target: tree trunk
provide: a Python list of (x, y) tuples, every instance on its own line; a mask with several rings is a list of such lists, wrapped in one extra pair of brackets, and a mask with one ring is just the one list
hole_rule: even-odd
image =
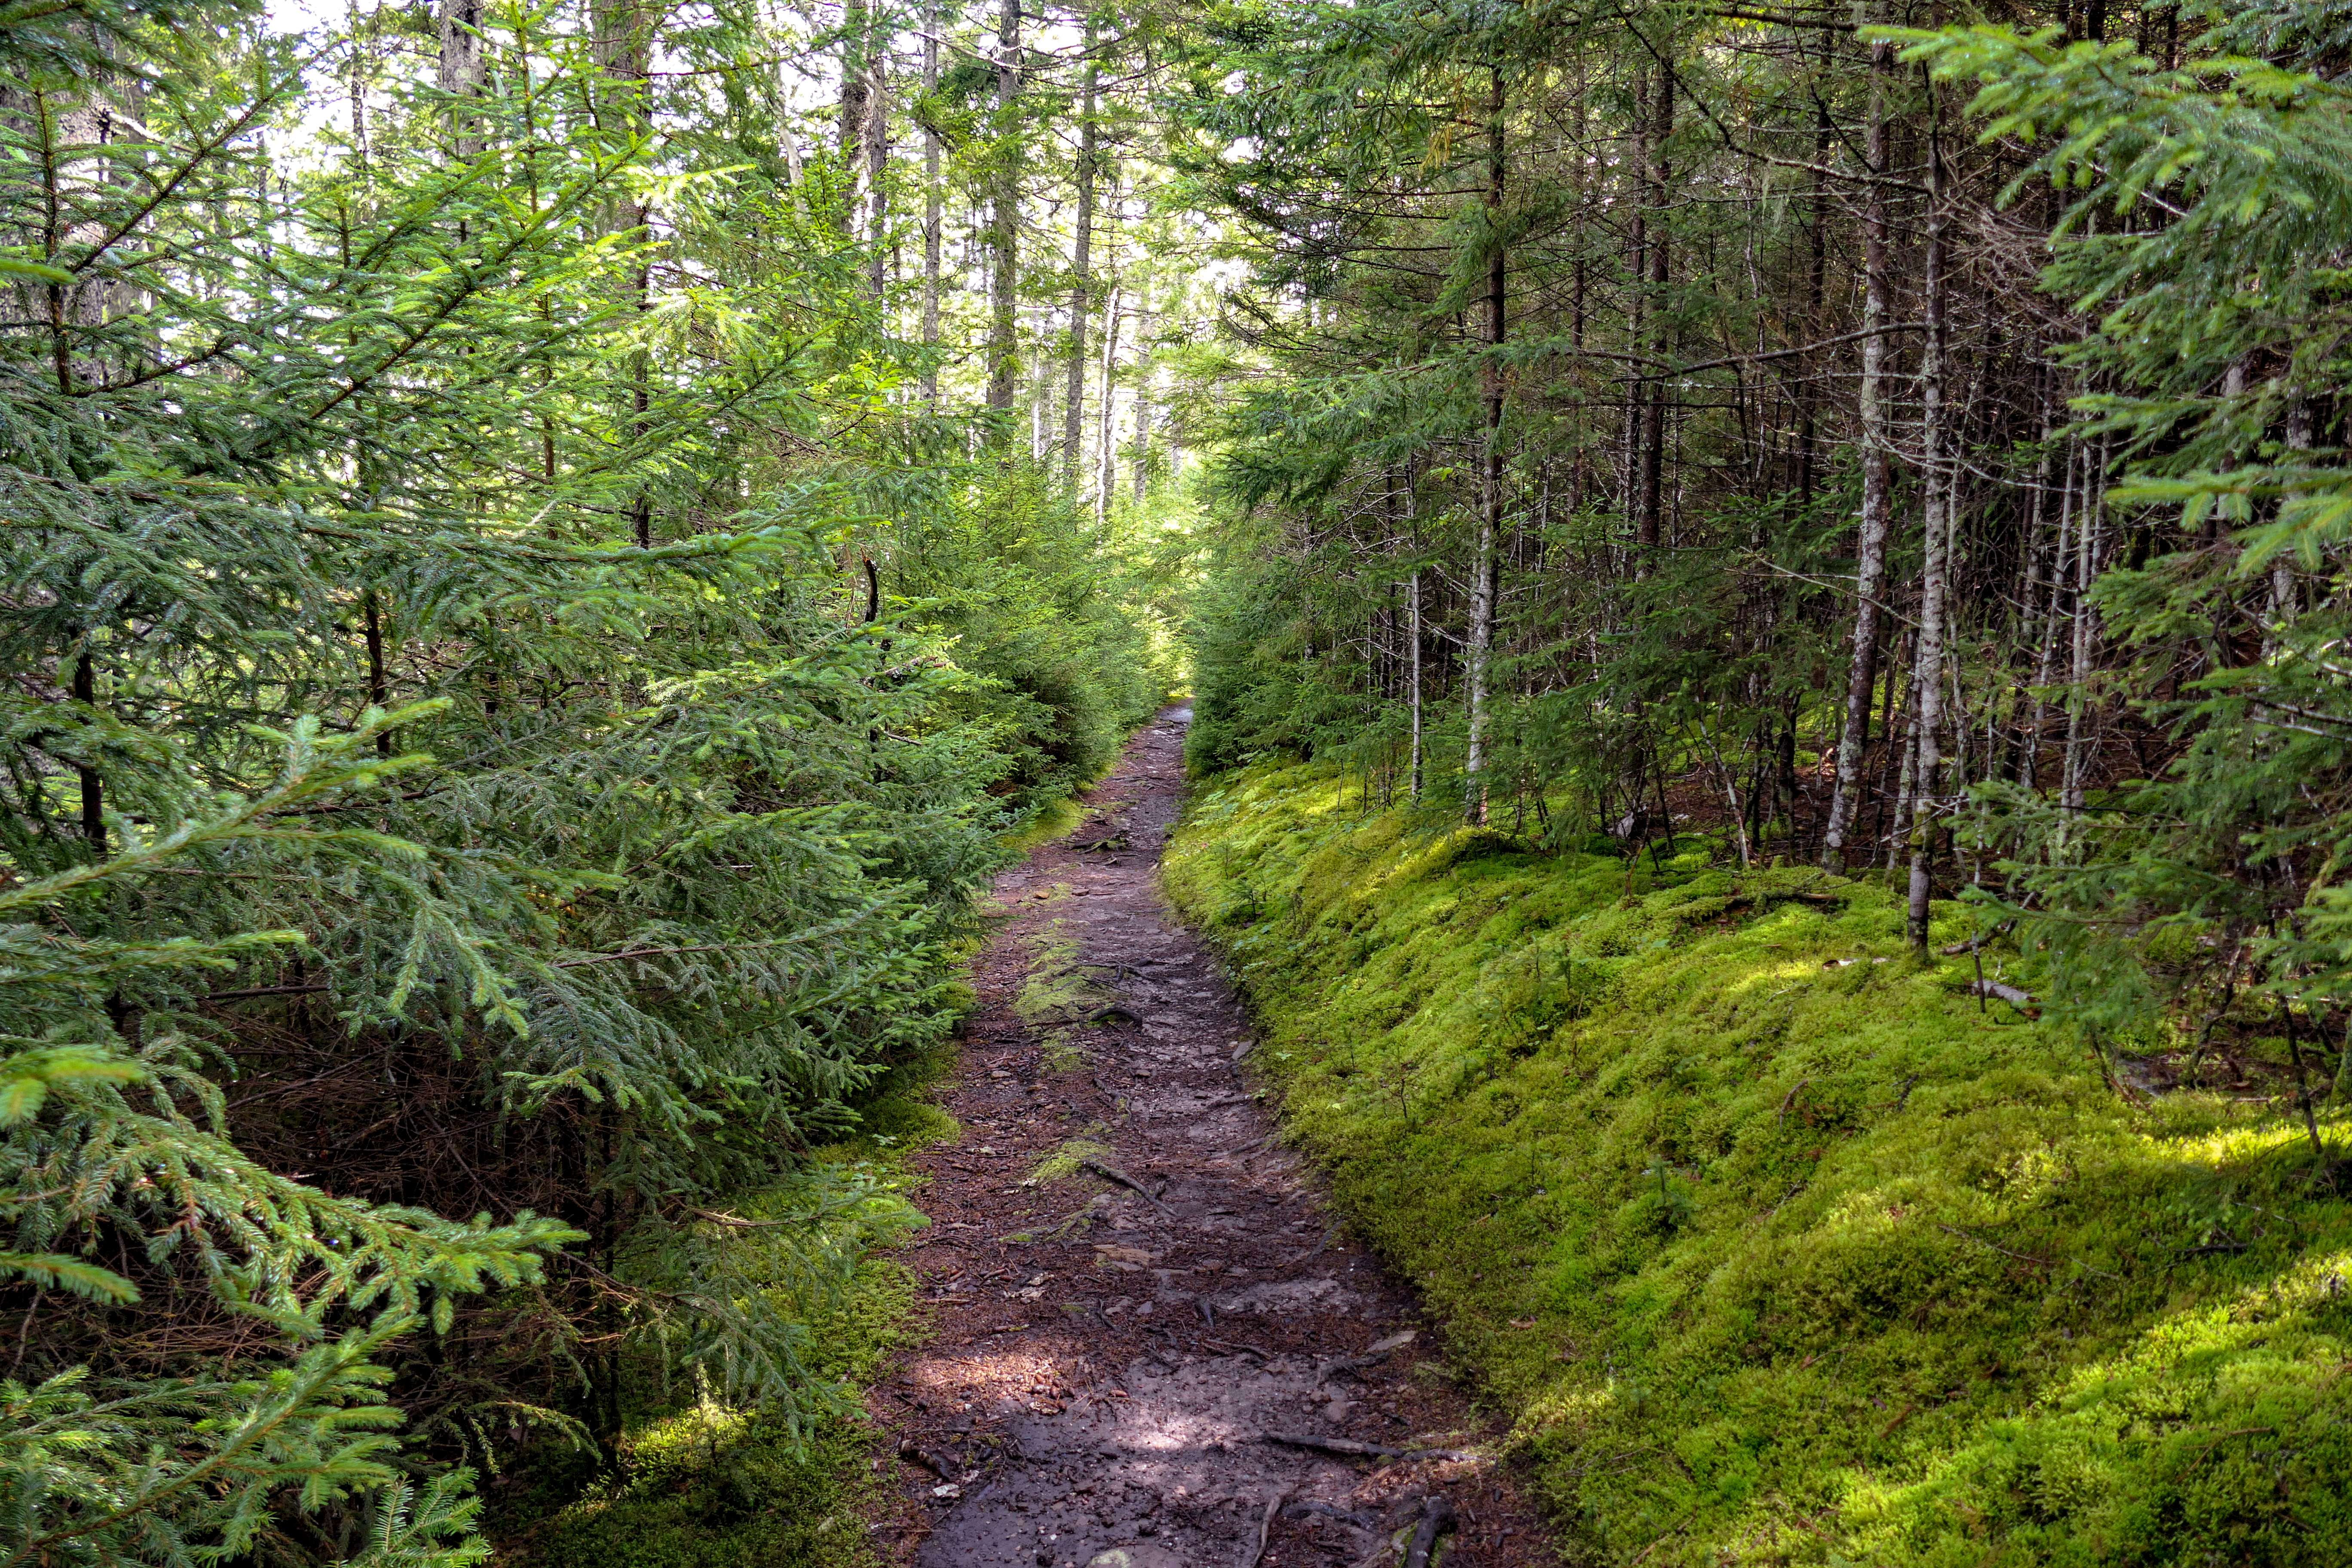
[[(941, 144), (935, 131), (925, 127), (924, 277), (921, 307), (921, 341), (927, 351), (920, 390), (927, 405), (936, 409), (939, 394), (936, 352), (940, 340), (942, 222)], [(939, 33), (942, 18), (938, 0), (932, 0), (926, 9), (923, 46), (923, 79), (926, 95), (935, 93), (939, 85)]]
[(2091, 734), (2088, 689), (2095, 636), (2095, 618), (2088, 593), (2097, 574), (2102, 538), (2100, 514), (2104, 504), (2105, 446), (2085, 447), (2081, 512), (2077, 525), (2075, 575), (2070, 661), (2069, 718), (2062, 776), (2062, 805), (2072, 813), (2084, 807)]
[[(95, 858), (105, 859), (108, 850), (104, 816), (102, 775), (95, 766), (84, 761), (74, 764), (79, 788), (81, 831)], [(96, 710), (94, 654), (87, 639), (74, 658), (69, 683), (70, 695), (93, 717)]]
[(1095, 58), (1097, 37), (1095, 17), (1089, 13), (1085, 26), (1086, 63), (1082, 86), (1078, 153), (1076, 173), (1076, 201), (1073, 258), (1074, 279), (1070, 298), (1071, 331), (1063, 440), (1066, 482), (1074, 494), (1079, 489), (1084, 471), (1083, 436), (1087, 333), (1091, 283), (1091, 248), (1097, 176), (1098, 65)]
[(1465, 817), (1471, 825), (1484, 825), (1487, 816), (1486, 742), (1489, 672), (1496, 615), (1496, 548), (1503, 508), (1503, 447), (1504, 381), (1499, 352), (1506, 338), (1507, 249), (1500, 240), (1507, 174), (1506, 99), (1499, 68), (1490, 70), (1488, 186), (1486, 200), (1492, 254), (1489, 258), (1484, 340), (1487, 351), (1480, 373), (1484, 407), (1484, 430), (1476, 548), (1474, 563), (1468, 662), (1467, 736), (1465, 763)]
[[(1865, 289), (1859, 405), (1862, 447), (1863, 484), (1857, 544), (1856, 616), (1848, 676), (1844, 718), (1840, 735), (1822, 858), (1824, 868), (1836, 872), (1845, 868), (1848, 831), (1859, 809), (1863, 749), (1866, 737), (1879, 631), (1888, 523), (1889, 464), (1887, 422), (1884, 405), (1885, 350), (1883, 333), (1888, 311), (1888, 218), (1884, 186), (1874, 181), (1866, 187), (1864, 221)], [(1871, 174), (1883, 177), (1888, 163), (1884, 80), (1892, 64), (1892, 46), (1874, 44), (1871, 56), (1872, 79), (1864, 154)]]
[[(436, 15), (438, 53), (436, 82), (441, 92), (467, 99), (482, 93), (486, 80), (480, 28), (483, 23), (483, 0), (443, 0)], [(450, 109), (454, 153), (461, 162), (478, 157), (484, 146), (478, 116), (453, 104)], [(363, 133), (363, 113), (355, 98), (354, 124)]]
[(1933, 861), (1941, 815), (1940, 729), (1943, 711), (1954, 481), (1944, 458), (1945, 393), (1948, 371), (1946, 338), (1946, 249), (1948, 220), (1936, 86), (1928, 83), (1928, 186), (1922, 283), (1926, 331), (1921, 370), (1921, 466), (1924, 492), (1925, 558), (1922, 575), (1918, 671), (1920, 690), (1916, 792), (1909, 838), (1908, 932), (1916, 955), (1927, 956)]
[(1021, 86), (1021, 0), (1003, 0), (994, 79), (998, 121), (990, 224), (992, 259), (992, 321), (988, 345), (987, 406), (1004, 416), (1013, 409), (1017, 396), (1020, 371), (1017, 337), (1019, 155), (1020, 137), (1014, 112)]
[(1105, 322), (1095, 463), (1094, 509), (1098, 525), (1107, 516), (1109, 496), (1115, 481), (1113, 434), (1117, 353), (1122, 321), (1124, 287), (1114, 283)]
[[(593, 12), (593, 51), (606, 87), (604, 96), (607, 131), (622, 133), (632, 142), (641, 142), (650, 134), (648, 91), (651, 49), (649, 25), (634, 0), (599, 0)], [(608, 231), (635, 230), (640, 257), (632, 281), (635, 309), (641, 318), (650, 312), (650, 257), (647, 252), (652, 209), (648, 203), (624, 202), (608, 216)], [(643, 347), (632, 353), (630, 363), (631, 434), (641, 444), (650, 433), (650, 360)], [(651, 491), (641, 485), (632, 505), (632, 534), (639, 548), (651, 547)]]

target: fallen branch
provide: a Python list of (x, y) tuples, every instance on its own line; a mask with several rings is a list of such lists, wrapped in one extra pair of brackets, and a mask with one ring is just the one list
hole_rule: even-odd
[(1972, 982), (1969, 989), (1970, 994), (2002, 1000), (2030, 1019), (2039, 1019), (2040, 1010), (2036, 999), (2027, 992), (1997, 981), (1979, 980)]
[(1360, 1511), (1350, 1510), (1328, 1502), (1307, 1500), (1289, 1504), (1282, 1510), (1283, 1516), (1296, 1520), (1318, 1515), (1337, 1520), (1360, 1531), (1378, 1531), (1380, 1524), (1379, 1519)]
[(1217, 1349), (1254, 1356), (1269, 1362), (1273, 1358), (1273, 1353), (1247, 1344), (1222, 1341), (1203, 1336), (1197, 1342)]
[(1433, 1494), (1423, 1500), (1422, 1515), (1405, 1555), (1403, 1568), (1427, 1568), (1439, 1534), (1455, 1525), (1454, 1512), (1449, 1501), (1442, 1496)]
[(1407, 1331), (1377, 1342), (1361, 1354), (1335, 1356), (1318, 1364), (1314, 1382), (1318, 1386), (1335, 1375), (1366, 1370), (1377, 1364), (1393, 1352), (1412, 1342), (1417, 1336), (1417, 1331)]
[(1402, 1449), (1341, 1437), (1305, 1434), (1287, 1434), (1266, 1432), (1260, 1435), (1263, 1440), (1288, 1446), (1357, 1457), (1404, 1458), (1433, 1458), (1455, 1461), (1475, 1461), (1485, 1458), (1477, 1453), (1443, 1448)]
[(1174, 1218), (1173, 1215), (1145, 1184), (1107, 1162), (1092, 1158), (1081, 1161), (1082, 1166), (1107, 1179), (1135, 1191), (1163, 1218)]
[(1789, 1113), (1798, 1095), (1809, 1086), (1811, 1079), (1801, 1079), (1789, 1092), (1781, 1103), (1777, 1120), (1778, 1125), (1784, 1126)]

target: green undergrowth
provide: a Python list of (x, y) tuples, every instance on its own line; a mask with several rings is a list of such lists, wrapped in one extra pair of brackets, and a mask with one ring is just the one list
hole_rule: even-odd
[[(622, 1466), (530, 1523), (510, 1516), (498, 1560), (555, 1568), (872, 1568), (880, 1562), (866, 1527), (889, 1503), (875, 1431), (851, 1409), (797, 1433), (770, 1414), (698, 1395), (691, 1385), (646, 1394), (621, 1445)], [(892, 1350), (905, 1342), (914, 1318), (914, 1281), (907, 1268), (884, 1252), (866, 1257), (845, 1297), (808, 1318), (809, 1370), (852, 1394), (869, 1384)], [(914, 1184), (903, 1160), (906, 1152), (956, 1135), (956, 1123), (925, 1098), (925, 1083), (947, 1064), (943, 1053), (907, 1074), (890, 1094), (866, 1109), (858, 1138), (813, 1153), (814, 1163), (864, 1171), (892, 1200), (903, 1200)]]
[[(1532, 857), (1496, 832), (1414, 833), (1401, 815), (1365, 816), (1326, 773), (1297, 767), (1230, 775), (1202, 787), (1167, 861), (1171, 894), (1234, 961), (1265, 1026), (1258, 1060), (1283, 1097), (1290, 1136), (1322, 1160), (1357, 1223), (1415, 1279), (1495, 1398), (1561, 1521), (1570, 1561), (1628, 1563), (2342, 1563), (2352, 1534), (2352, 1216), (2311, 1184), (2311, 1149), (2280, 1108), (2188, 1093), (2127, 1104), (2071, 1037), (1967, 994), (1969, 958), (1921, 964), (1906, 955), (1899, 906), (1885, 889), (1797, 868), (1725, 872), (1694, 851), (1655, 869), (1603, 856)], [(1962, 907), (1937, 905), (1937, 943), (1968, 935)], [(2031, 985), (2031, 965), (2012, 949), (1985, 961)], [(2321, 1120), (2339, 1145), (2352, 1144), (2351, 1119)]]

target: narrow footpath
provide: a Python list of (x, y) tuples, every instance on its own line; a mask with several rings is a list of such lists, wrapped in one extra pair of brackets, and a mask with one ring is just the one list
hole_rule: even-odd
[(1251, 1035), (1244, 1012), (1208, 953), (1163, 906), (1155, 869), (1182, 801), (1183, 709), (1172, 709), (1130, 742), (1118, 771), (1087, 798), (1087, 822), (1000, 878), (994, 892), (1009, 916), (972, 971), (980, 999), (956, 1076), (939, 1095), (963, 1134), (914, 1158), (930, 1182), (916, 1197), (935, 1223), (906, 1255), (924, 1285), (928, 1337), (874, 1388), (872, 1413), (897, 1439), (900, 1507), (877, 1536), (896, 1562), (928, 1568), (1258, 1568), (1262, 1564), (1531, 1564), (1549, 1559), (1533, 1510), (1494, 1459), (1497, 1436), (1454, 1387), (1411, 1294), (1347, 1237), (1323, 1205), (1312, 1168), (1278, 1144), (1244, 1073)]

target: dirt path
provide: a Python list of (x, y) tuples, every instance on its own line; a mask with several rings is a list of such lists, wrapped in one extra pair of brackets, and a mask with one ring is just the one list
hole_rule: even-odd
[[(1303, 1163), (1278, 1145), (1237, 1064), (1250, 1039), (1245, 1014), (1206, 952), (1164, 908), (1155, 883), (1160, 849), (1181, 808), (1183, 710), (1171, 710), (1130, 744), (1118, 769), (1089, 799), (1089, 823), (1000, 878), (995, 892), (1013, 915), (972, 973), (981, 999), (957, 1077), (940, 1097), (965, 1131), (915, 1159), (932, 1180), (918, 1198), (935, 1223), (908, 1258), (924, 1281), (934, 1331), (874, 1391), (873, 1412), (898, 1439), (902, 1511), (879, 1530), (916, 1568), (1254, 1568), (1254, 1564), (1397, 1563), (1422, 1538), (1445, 1530), (1449, 1562), (1504, 1566), (1546, 1560), (1530, 1510), (1493, 1462), (1494, 1436), (1451, 1386), (1410, 1295), (1337, 1228)], [(1283, 1437), (1448, 1452), (1403, 1457), (1332, 1451)]]

